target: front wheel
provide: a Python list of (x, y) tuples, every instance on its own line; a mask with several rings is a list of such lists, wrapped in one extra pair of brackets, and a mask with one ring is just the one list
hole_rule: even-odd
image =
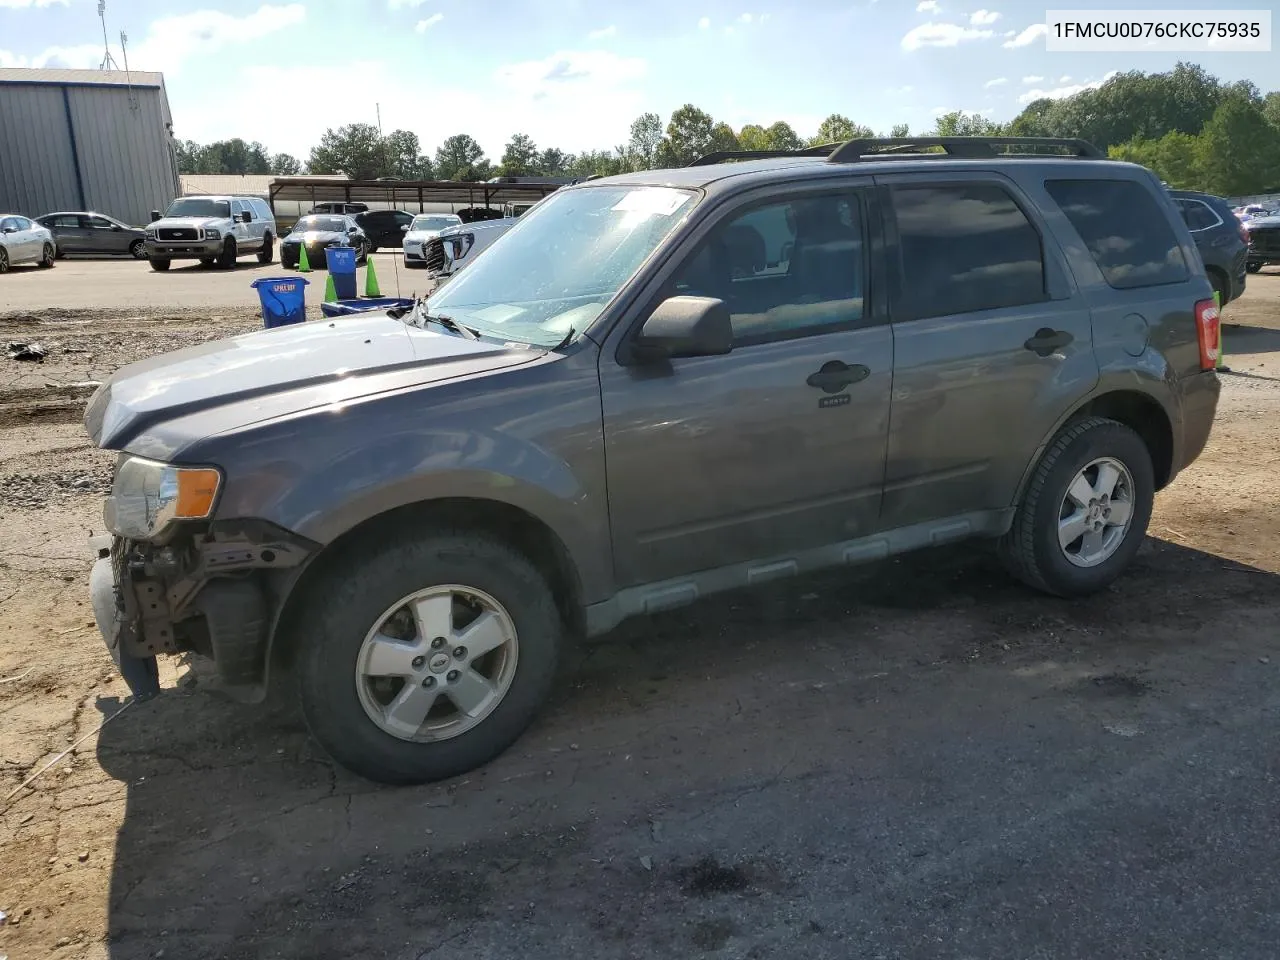
[(42, 254), (37, 267), (44, 269), (52, 268), (55, 264), (57, 257), (56, 252), (56, 248), (53, 243), (45, 243), (42, 250)]
[(152, 257), (149, 261), (152, 269), (156, 271), (166, 271), (170, 269), (171, 262), (168, 258), (158, 258)]
[(228, 270), (234, 268), (238, 253), (236, 243), (233, 238), (228, 237), (224, 242), (223, 246), (216, 260), (217, 266), (221, 269)]
[(546, 581), (524, 556), (500, 542), (457, 530), (372, 544), (344, 561), (309, 589), (306, 612), (297, 626), (299, 688), (303, 711), (312, 734), (341, 765), (368, 779), (389, 784), (423, 784), (468, 772), (504, 752), (527, 728), (550, 690), (564, 626)]
[(139, 239), (132, 242), (129, 248), (129, 252), (132, 257), (139, 260), (146, 259), (147, 255), (144, 240)]
[(372, 253), (372, 249), (363, 243), (357, 252), (357, 264), (367, 264), (369, 255)]
[(1017, 511), (1010, 531), (1000, 541), (999, 552), (1012, 574), (1027, 584), (1046, 593), (1064, 597), (1088, 595), (1106, 587), (1122, 573), (1143, 543), (1154, 500), (1154, 473), (1150, 454), (1139, 434), (1123, 424), (1100, 416), (1072, 422), (1061, 432), (1039, 464)]
[(262, 250), (259, 253), (257, 259), (260, 264), (269, 264), (272, 262), (274, 255), (273, 245), (274, 241), (271, 234), (267, 233), (264, 238)]

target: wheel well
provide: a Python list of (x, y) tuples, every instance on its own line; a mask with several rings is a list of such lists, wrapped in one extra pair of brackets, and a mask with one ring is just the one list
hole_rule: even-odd
[(1205, 265), (1205, 271), (1212, 282), (1215, 278), (1220, 282), (1224, 297), (1229, 290), (1228, 276), (1226, 272), (1216, 265)]
[(1134, 430), (1142, 439), (1151, 455), (1156, 487), (1158, 491), (1168, 484), (1172, 470), (1173, 444), (1172, 426), (1167, 415), (1159, 403), (1146, 394), (1130, 391), (1118, 391), (1102, 395), (1092, 400), (1075, 413), (1073, 419), (1091, 416), (1105, 417), (1122, 423)]
[(546, 576), (565, 624), (572, 636), (581, 636), (585, 629), (580, 578), (576, 566), (563, 542), (551, 528), (526, 511), (502, 502), (471, 498), (448, 498), (408, 505), (385, 512), (368, 519), (332, 541), (308, 564), (290, 590), (277, 622), (272, 641), (272, 661), (278, 665), (287, 665), (293, 654), (288, 638), (292, 636), (291, 626), (313, 584), (341, 563), (341, 557), (361, 542), (384, 536), (403, 535), (406, 530), (418, 529), (425, 532), (435, 527), (473, 531), (503, 542), (522, 553)]

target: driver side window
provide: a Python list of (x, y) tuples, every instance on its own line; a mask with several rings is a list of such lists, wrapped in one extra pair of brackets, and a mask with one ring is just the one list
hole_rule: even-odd
[(797, 337), (859, 325), (865, 315), (866, 277), (865, 222), (858, 193), (844, 193), (799, 197), (789, 201), (760, 204), (717, 225), (676, 275), (672, 295), (708, 296), (723, 300), (731, 311), (735, 347)]

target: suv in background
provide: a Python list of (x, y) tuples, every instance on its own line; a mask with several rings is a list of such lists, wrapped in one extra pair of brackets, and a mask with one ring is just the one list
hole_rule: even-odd
[(354, 215), (354, 219), (364, 232), (371, 244), (370, 252), (374, 252), (380, 247), (389, 247), (400, 248), (414, 219), (413, 215), (401, 210), (382, 210), (378, 211), (368, 211)]
[(1224, 198), (1199, 192), (1170, 189), (1169, 194), (1188, 226), (1204, 264), (1207, 276), (1224, 306), (1244, 293), (1246, 285), (1246, 266), (1248, 246), (1248, 233)]
[(256, 252), (258, 263), (265, 264), (272, 262), (277, 231), (274, 215), (266, 202), (258, 197), (230, 196), (184, 196), (174, 200), (162, 218), (158, 211), (152, 211), (152, 221), (145, 229), (146, 255), (154, 271), (168, 271), (172, 260), (197, 259), (205, 266), (216, 265), (223, 269), (233, 268), (239, 256)]
[[(380, 782), (415, 783), (461, 774), (500, 754), (523, 733), (546, 696), (568, 638), (606, 633), (624, 619), (689, 604), (709, 594), (972, 538), (991, 539), (1014, 576), (1046, 594), (1077, 598), (1106, 589), (1129, 565), (1144, 539), (1155, 495), (1202, 453), (1218, 406), (1219, 313), (1192, 236), (1149, 169), (1109, 159), (1081, 141), (923, 138), (848, 142), (824, 157), (809, 151), (731, 163), (723, 154), (681, 169), (637, 172), (567, 187), (546, 198), (464, 272), (412, 307), (254, 332), (119, 368), (89, 400), (84, 422), (97, 447), (120, 452), (89, 587), (103, 639), (136, 696), (158, 693), (156, 652), (210, 656), (226, 691), (260, 700), (274, 671), (294, 672), (309, 729), (342, 765)], [(996, 151), (1029, 145), (1041, 154), (1009, 157)]]

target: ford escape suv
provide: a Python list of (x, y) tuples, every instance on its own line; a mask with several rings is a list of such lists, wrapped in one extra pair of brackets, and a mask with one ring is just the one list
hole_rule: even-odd
[(603, 635), (625, 618), (673, 608), (713, 593), (969, 538), (992, 539), (1014, 575), (1041, 592), (1070, 598), (1102, 590), (1127, 567), (1144, 538), (1155, 495), (1203, 451), (1218, 402), (1218, 310), (1188, 227), (1147, 168), (1105, 159), (1081, 141), (935, 138), (857, 141), (794, 153), (710, 156), (684, 169), (645, 171), (564, 187), (531, 210), (467, 270), (412, 308), (264, 330), (123, 366), (91, 398), (84, 421), (95, 444), (119, 453), (89, 586), (96, 618), (114, 660), (138, 697), (157, 693), (156, 655), (190, 652), (210, 657), (227, 692), (256, 700), (279, 671), (294, 677), (312, 734), (345, 766), (379, 782), (416, 783), (458, 774), (489, 761), (521, 736), (547, 693), (566, 637)]

